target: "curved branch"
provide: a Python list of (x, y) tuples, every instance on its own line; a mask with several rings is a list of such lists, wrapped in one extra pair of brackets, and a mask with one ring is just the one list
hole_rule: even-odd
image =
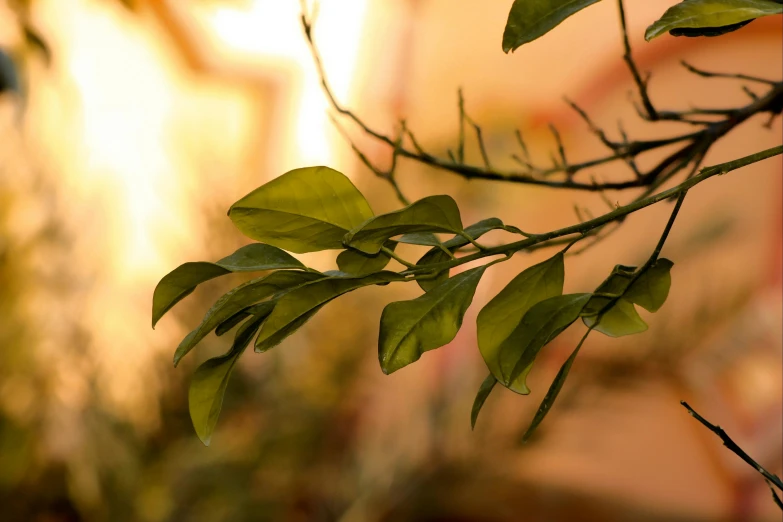
[[(582, 117), (591, 129), (612, 152), (608, 155), (577, 163), (569, 163), (563, 160), (565, 152), (557, 137), (560, 160), (551, 167), (543, 168), (533, 165), (528, 158), (522, 137), (517, 133), (525, 158), (513, 157), (524, 167), (525, 171), (504, 171), (493, 168), (483, 143), (481, 127), (466, 115), (461, 91), (459, 95), (459, 139), (456, 155), (450, 154), (450, 158), (440, 158), (425, 151), (416, 141), (411, 131), (403, 127), (402, 137), (408, 136), (413, 148), (408, 148), (399, 137), (392, 137), (371, 127), (357, 115), (338, 101), (329, 85), (321, 59), (313, 38), (313, 23), (304, 12), (301, 17), (302, 26), (324, 91), (333, 109), (339, 114), (349, 119), (366, 134), (392, 148), (393, 158), (402, 157), (470, 179), (490, 180), (595, 192), (648, 187), (642, 197), (650, 193), (690, 164), (703, 157), (719, 139), (756, 114), (765, 113), (778, 114), (783, 107), (783, 82), (769, 82), (770, 90), (743, 107), (724, 109), (700, 109), (696, 111), (660, 111), (654, 108), (647, 94), (646, 81), (642, 80), (631, 54), (625, 29), (622, 0), (618, 0), (623, 24), (623, 38), (626, 52), (624, 57), (632, 72), (646, 110), (641, 116), (651, 121), (666, 120), (700, 125), (700, 130), (663, 139), (630, 141), (623, 133), (622, 141), (615, 142), (608, 139), (603, 131), (593, 124), (585, 112), (573, 103), (568, 102)], [(626, 181), (598, 182), (592, 179), (588, 182), (574, 180), (574, 174), (615, 161), (624, 161), (634, 175)], [(679, 143), (686, 143), (645, 173), (638, 170), (635, 159), (642, 154)], [(465, 122), (474, 127), (483, 161), (482, 167), (464, 163)], [(694, 113), (705, 114), (721, 117), (713, 121), (694, 120), (690, 118)], [(390, 181), (399, 196), (400, 188), (389, 176), (381, 175), (375, 168), (370, 167), (377, 175)], [(564, 174), (564, 179), (551, 179), (554, 174)]]

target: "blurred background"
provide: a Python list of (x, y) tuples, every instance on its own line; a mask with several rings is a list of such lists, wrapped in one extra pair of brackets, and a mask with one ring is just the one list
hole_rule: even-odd
[[(689, 194), (663, 253), (675, 262), (670, 300), (649, 322), (649, 331), (629, 339), (590, 338), (555, 408), (532, 441), (522, 446), (519, 441), (550, 382), (577, 340), (571, 329), (543, 352), (529, 380), (533, 393), (526, 398), (498, 388), (488, 400), (475, 431), (469, 429), (470, 404), (487, 371), (474, 342), (476, 312), (517, 273), (548, 254), (522, 255), (487, 272), (456, 340), (392, 376), (383, 376), (376, 359), (379, 315), (386, 302), (416, 297), (415, 285), (367, 288), (337, 300), (272, 352), (244, 356), (230, 382), (216, 436), (208, 449), (194, 435), (187, 409), (188, 378), (199, 363), (228, 349), (224, 338), (209, 337), (175, 370), (171, 363), (173, 350), (213, 301), (242, 278), (223, 278), (204, 285), (151, 331), (150, 306), (154, 286), (163, 275), (186, 260), (217, 260), (247, 242), (224, 215), (230, 204), (254, 188), (294, 167), (325, 164), (347, 173), (367, 196), (376, 213), (398, 208), (392, 190), (364, 167), (328, 119), (330, 113), (299, 24), (300, 4), (294, 0), (9, 0), (0, 4), (3, 91), (0, 100), (0, 519), (4, 521), (339, 521), (343, 522), (670, 521), (780, 521), (763, 480), (685, 413), (681, 399), (722, 427), (761, 464), (780, 475), (782, 427), (781, 157), (703, 183)], [(615, 2), (597, 4), (510, 56), (499, 45), (510, 1), (390, 0), (321, 0), (314, 34), (336, 96), (373, 125), (390, 133), (403, 117), (424, 147), (444, 154), (457, 140), (457, 88), (463, 87), (467, 111), (482, 127), (494, 164), (509, 167), (517, 128), (525, 135), (533, 156), (544, 163), (555, 146), (546, 124), (556, 123), (572, 160), (598, 156), (601, 146), (561, 99), (568, 95), (610, 131), (621, 121), (633, 138), (677, 132), (676, 125), (640, 123), (630, 103), (631, 77), (623, 66)], [(678, 65), (681, 58), (707, 70), (748, 73), (778, 79), (783, 75), (780, 16), (762, 19), (718, 39), (661, 38), (647, 45), (642, 31), (673, 2), (629, 2), (629, 28), (642, 70), (652, 70), (651, 95), (665, 109), (738, 104), (748, 98), (737, 81), (696, 78)], [(462, 179), (403, 161), (398, 175), (410, 199), (446, 192), (459, 201), (466, 225), (493, 215), (533, 233), (574, 223), (574, 203), (597, 216), (608, 208), (599, 195)], [(671, 210), (662, 203), (634, 215), (602, 245), (567, 260), (566, 291), (590, 291), (618, 264), (634, 265), (647, 259)], [(705, 160), (710, 165), (773, 146), (783, 140), (780, 118), (767, 129), (762, 116), (721, 141)], [(348, 131), (375, 162), (389, 162), (389, 151), (367, 140), (345, 122)], [(317, 269), (333, 269), (335, 252), (300, 256)], [(628, 202), (631, 194), (609, 194), (610, 201)], [(474, 147), (468, 159), (481, 163)]]

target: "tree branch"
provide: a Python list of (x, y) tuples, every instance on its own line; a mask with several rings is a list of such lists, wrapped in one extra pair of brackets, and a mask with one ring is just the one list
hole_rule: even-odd
[(773, 485), (783, 492), (783, 481), (776, 475), (769, 472), (748, 455), (740, 446), (736, 444), (720, 426), (714, 425), (705, 419), (692, 408), (684, 401), (680, 401), (681, 405), (698, 421), (719, 437), (722, 441), (724, 446), (734, 453), (753, 468), (764, 477), (772, 493), (773, 498), (776, 504), (783, 510), (783, 503), (773, 487)]
[[(538, 167), (531, 162), (521, 135), (516, 132), (524, 157), (512, 156), (525, 169), (521, 171), (498, 170), (491, 165), (480, 127), (466, 114), (461, 89), (458, 100), (459, 122), (459, 139), (456, 155), (451, 153), (448, 158), (440, 158), (423, 150), (409, 129), (404, 128), (403, 135), (410, 139), (413, 148), (407, 148), (402, 141), (372, 128), (353, 112), (340, 104), (329, 86), (318, 50), (313, 40), (313, 26), (310, 18), (303, 13), (301, 19), (304, 32), (324, 91), (333, 109), (339, 114), (349, 119), (366, 134), (392, 148), (394, 157), (404, 157), (425, 165), (459, 175), (467, 179), (493, 180), (556, 188), (598, 192), (608, 190), (621, 190), (645, 187), (644, 197), (678, 173), (695, 159), (703, 157), (718, 140), (754, 115), (762, 113), (778, 114), (783, 110), (783, 82), (760, 82), (770, 85), (768, 92), (755, 98), (747, 105), (735, 108), (719, 109), (698, 109), (681, 112), (656, 110), (650, 100), (643, 80), (632, 57), (626, 29), (622, 0), (618, 0), (623, 28), (624, 58), (629, 66), (646, 110), (642, 116), (651, 121), (663, 120), (684, 122), (700, 126), (699, 130), (664, 139), (652, 140), (629, 140), (622, 131), (622, 141), (614, 142), (590, 120), (586, 113), (574, 104), (569, 102), (585, 121), (596, 136), (611, 150), (611, 154), (582, 162), (568, 163), (559, 136), (555, 134), (560, 160), (550, 167)], [(574, 180), (576, 173), (615, 161), (623, 161), (632, 172), (632, 177), (623, 181), (599, 182)], [(641, 172), (636, 165), (635, 159), (642, 154), (675, 144), (684, 144), (647, 172)], [(464, 163), (465, 123), (471, 124), (476, 132), (478, 145), (483, 161), (481, 166)], [(695, 113), (719, 117), (711, 121), (691, 119)], [(399, 186), (394, 185), (395, 192), (400, 195)], [(561, 179), (552, 178), (557, 174), (563, 174)]]

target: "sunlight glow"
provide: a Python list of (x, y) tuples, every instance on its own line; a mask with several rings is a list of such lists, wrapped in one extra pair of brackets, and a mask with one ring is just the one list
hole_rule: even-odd
[[(334, 145), (329, 138), (330, 122), (328, 116), (329, 108), (299, 24), (300, 8), (298, 2), (288, 2), (253, 0), (238, 8), (233, 5), (214, 5), (211, 12), (204, 14), (223, 50), (246, 58), (268, 67), (282, 66), (294, 78), (286, 78), (295, 94), (290, 106), (291, 113), (283, 115), (283, 121), (295, 121), (295, 138), (286, 144), (281, 162), (286, 170), (308, 164), (334, 164)], [(349, 98), (352, 78), (359, 54), (362, 25), (366, 9), (366, 0), (341, 0), (320, 3), (315, 33), (332, 88), (339, 99), (344, 101)]]
[(68, 70), (79, 94), (82, 121), (81, 125), (84, 160), (83, 183), (106, 189), (106, 176), (117, 181), (110, 189), (113, 194), (94, 194), (98, 201), (113, 202), (108, 208), (96, 209), (94, 219), (105, 218), (112, 253), (120, 271), (142, 273), (158, 269), (161, 260), (149, 233), (165, 213), (157, 180), (174, 171), (166, 145), (167, 123), (171, 120), (174, 91), (170, 76), (161, 64), (161, 57), (147, 35), (118, 15), (108, 12), (96, 13), (74, 8), (66, 16), (70, 17)]
[[(52, 5), (68, 23), (69, 57), (66, 63), (81, 100), (81, 142), (85, 170), (82, 174), (84, 185), (94, 185), (95, 198), (112, 202), (111, 208), (102, 208), (95, 218), (104, 217), (115, 266), (125, 276), (159, 273), (167, 264), (164, 252), (154, 244), (155, 228), (178, 226), (183, 210), (162, 187), (171, 185), (172, 177), (180, 184), (193, 173), (182, 172), (183, 165), (176, 155), (184, 153), (173, 149), (172, 140), (192, 132), (181, 125), (182, 72), (172, 68), (171, 59), (155, 33), (120, 10), (88, 8), (73, 0)], [(269, 79), (283, 90), (272, 134), (276, 153), (269, 159), (272, 176), (303, 165), (334, 164), (336, 144), (328, 116), (329, 109), (299, 25), (299, 2), (251, 0), (244, 2), (194, 4), (187, 8), (192, 15), (193, 30), (209, 43), (205, 48), (209, 54)], [(358, 56), (366, 0), (345, 0), (321, 3), (316, 34), (335, 94), (347, 102)], [(114, 180), (113, 197), (103, 197), (96, 193), (105, 189), (109, 179)]]

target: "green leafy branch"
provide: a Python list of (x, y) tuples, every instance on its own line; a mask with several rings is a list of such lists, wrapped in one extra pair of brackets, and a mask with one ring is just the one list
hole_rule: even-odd
[[(397, 371), (455, 339), (485, 270), (522, 252), (561, 247), (552, 257), (521, 272), (482, 308), (477, 317), (477, 346), (490, 373), (479, 388), (471, 412), (472, 427), (496, 384), (522, 395), (531, 393), (526, 380), (543, 348), (581, 318), (587, 330), (554, 379), (522, 440), (527, 440), (543, 421), (560, 393), (580, 350), (593, 330), (613, 338), (648, 330), (636, 307), (657, 313), (670, 294), (672, 261), (659, 257), (688, 191), (708, 179), (783, 154), (783, 145), (700, 170), (704, 157), (716, 142), (755, 115), (769, 114), (768, 126), (783, 109), (783, 82), (741, 74), (710, 72), (682, 63), (692, 73), (705, 78), (729, 78), (757, 83), (768, 88), (760, 96), (743, 86), (751, 100), (744, 106), (725, 108), (693, 108), (683, 111), (660, 110), (648, 95), (648, 82), (633, 59), (622, 0), (617, 1), (625, 60), (641, 100), (638, 115), (649, 122), (674, 121), (697, 129), (657, 140), (631, 140), (620, 127), (620, 139), (612, 139), (576, 104), (568, 102), (610, 153), (586, 161), (570, 163), (556, 127), (550, 127), (557, 147), (550, 166), (534, 165), (521, 134), (516, 132), (520, 153), (511, 155), (523, 170), (506, 172), (494, 168), (483, 139), (483, 130), (467, 112), (461, 90), (458, 94), (458, 142), (445, 159), (425, 151), (403, 120), (393, 137), (373, 128), (334, 98), (313, 38), (313, 15), (302, 14), (301, 21), (325, 93), (337, 115), (353, 123), (366, 135), (392, 148), (390, 167), (382, 170), (355, 144), (336, 116), (333, 120), (361, 161), (379, 178), (390, 184), (404, 208), (376, 216), (365, 198), (343, 174), (324, 166), (293, 170), (251, 192), (229, 208), (229, 217), (241, 232), (256, 242), (215, 263), (185, 263), (163, 278), (153, 294), (153, 326), (171, 308), (203, 282), (232, 272), (261, 271), (266, 274), (241, 284), (218, 299), (199, 324), (177, 347), (174, 357), (175, 366), (212, 330), (219, 336), (237, 329), (229, 352), (205, 362), (194, 373), (189, 392), (190, 414), (200, 440), (210, 444), (232, 369), (251, 342), (258, 353), (274, 348), (334, 299), (364, 287), (415, 281), (425, 293), (415, 299), (389, 303), (381, 313), (378, 352), (380, 367), (385, 374)], [(600, 192), (611, 189), (644, 189), (625, 205), (608, 203), (612, 211), (586, 220), (577, 212), (579, 223), (553, 231), (532, 233), (492, 217), (464, 227), (456, 201), (446, 195), (435, 195), (411, 202), (404, 194), (395, 172), (402, 157), (465, 177)], [(593, 292), (564, 294), (565, 259), (597, 244), (628, 216), (658, 202), (677, 199), (657, 245), (641, 268), (617, 265)], [(666, 32), (675, 36), (714, 36), (737, 30), (759, 17), (783, 13), (782, 3), (765, 0), (685, 0), (671, 8), (646, 30), (647, 41)], [(503, 37), (503, 50), (508, 52), (547, 33), (566, 18), (599, 0), (514, 0)], [(614, 162), (623, 162), (632, 173), (624, 182), (577, 181), (578, 174)], [(337, 270), (320, 271), (307, 267), (290, 254), (338, 249)], [(780, 488), (780, 479), (766, 472), (717, 428), (689, 409), (699, 421), (719, 435), (728, 447)], [(645, 172), (637, 166), (639, 156), (673, 146), (679, 147)], [(466, 130), (472, 127), (483, 164), (465, 163)], [(478, 239), (494, 229), (523, 237), (495, 246), (484, 246)], [(415, 263), (395, 250), (400, 243), (428, 248)], [(685, 174), (673, 188), (659, 191), (660, 187), (685, 170)], [(486, 260), (453, 276), (451, 269)], [(403, 268), (397, 272), (386, 268), (393, 259)], [(568, 250), (589, 237), (593, 240), (580, 249)], [(780, 499), (773, 488), (773, 498), (780, 507)]]
[[(324, 306), (341, 295), (369, 286), (415, 281), (426, 291), (420, 298), (388, 304), (380, 317), (379, 360), (383, 373), (392, 373), (418, 360), (424, 353), (450, 343), (456, 335), (482, 276), (490, 266), (507, 260), (516, 252), (565, 243), (565, 247), (551, 258), (522, 272), (485, 306), (477, 318), (478, 347), (495, 381), (520, 394), (530, 393), (525, 381), (540, 350), (580, 317), (589, 328), (614, 337), (644, 331), (647, 327), (635, 311), (634, 304), (656, 312), (669, 294), (671, 261), (657, 258), (687, 191), (705, 180), (782, 153), (782, 145), (736, 160), (707, 168), (677, 186), (582, 223), (543, 234), (529, 234), (494, 217), (464, 228), (456, 202), (446, 195), (429, 196), (396, 211), (375, 216), (366, 200), (346, 176), (325, 166), (293, 170), (265, 184), (234, 203), (227, 214), (241, 232), (257, 241), (216, 262), (186, 263), (165, 276), (155, 288), (152, 312), (153, 324), (203, 282), (233, 272), (260, 271), (268, 273), (241, 284), (218, 299), (199, 324), (175, 349), (175, 365), (212, 331), (221, 336), (238, 326), (231, 349), (224, 355), (201, 364), (191, 383), (190, 402), (191, 416), (200, 439), (208, 445), (219, 414), (228, 379), (237, 360), (254, 338), (255, 352), (268, 351), (300, 328)], [(648, 206), (677, 196), (675, 209), (651, 258), (640, 268), (618, 266), (595, 292), (563, 295), (565, 253), (594, 230)], [(284, 250), (300, 253), (333, 249), (343, 250), (337, 257), (338, 270), (323, 272), (307, 267)], [(524, 239), (488, 249), (475, 240), (492, 229), (525, 235)], [(576, 355), (576, 350), (556, 379), (532, 427), (538, 425), (556, 397)], [(400, 242), (429, 248), (416, 264), (406, 261), (393, 251)], [(497, 259), (449, 278), (449, 269), (491, 256)], [(394, 257), (405, 268), (397, 273), (385, 268)], [(470, 246), (478, 251), (461, 256), (460, 249)], [(444, 242), (436, 234), (453, 234)], [(481, 405), (489, 393), (483, 387)], [(479, 411), (474, 407), (473, 422)]]

